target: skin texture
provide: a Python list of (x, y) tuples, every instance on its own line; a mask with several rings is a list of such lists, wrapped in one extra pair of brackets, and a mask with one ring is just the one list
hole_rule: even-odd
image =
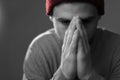
[(100, 17), (98, 14), (97, 10), (93, 5), (86, 3), (64, 3), (59, 5), (54, 8), (53, 15), (51, 18), (52, 21), (55, 29), (56, 33), (63, 44), (62, 47), (62, 51), (61, 62), (60, 67), (59, 67), (66, 78), (72, 80), (70, 79), (74, 79), (77, 75), (78, 78), (82, 80), (87, 79), (89, 78), (93, 71), (94, 70), (91, 63), (90, 49), (90, 45), (89, 43), (93, 36), (95, 31), (96, 31), (97, 25), (100, 18)]

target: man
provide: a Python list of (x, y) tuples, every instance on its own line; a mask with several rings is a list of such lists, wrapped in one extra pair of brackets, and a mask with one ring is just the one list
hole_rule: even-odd
[(23, 80), (51, 80), (49, 79), (56, 80), (120, 80), (120, 36), (109, 31), (100, 29), (97, 24), (101, 17), (104, 13), (104, 0), (46, 0), (46, 13), (50, 18), (50, 19), (53, 23), (54, 28), (45, 32), (45, 33), (41, 34), (36, 38), (33, 41), (29, 47), (24, 61), (24, 73)]

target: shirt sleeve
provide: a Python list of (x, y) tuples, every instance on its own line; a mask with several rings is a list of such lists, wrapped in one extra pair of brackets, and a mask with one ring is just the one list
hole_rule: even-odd
[(36, 38), (34, 39), (30, 45), (27, 51), (24, 61), (23, 67), (24, 75), (23, 77), (29, 80), (49, 80), (51, 78), (52, 74), (51, 69), (50, 69), (52, 65), (51, 62), (51, 57), (49, 57), (50, 53), (47, 46), (49, 45), (49, 41), (46, 40), (49, 40), (45, 37), (47, 36), (37, 39), (39, 38)]
[(108, 80), (120, 80), (120, 47), (117, 47), (114, 52), (113, 55), (112, 61), (111, 64), (111, 70), (110, 71), (111, 73), (109, 78), (111, 78)]
[(61, 55), (60, 52), (60, 47), (55, 38), (50, 33), (46, 33), (44, 34), (43, 34), (35, 38), (30, 45), (28, 49), (24, 60), (23, 69), (23, 80), (48, 80), (52, 79), (53, 76), (56, 72), (59, 66), (60, 62)]
[(43, 53), (41, 49), (38, 50), (38, 46), (37, 45), (33, 45), (29, 47), (25, 58), (23, 68), (24, 72), (24, 76), (29, 80), (46, 80), (45, 77), (46, 77), (45, 74), (45, 67), (47, 67), (46, 61), (44, 61), (44, 56), (42, 55), (38, 55), (42, 53)]

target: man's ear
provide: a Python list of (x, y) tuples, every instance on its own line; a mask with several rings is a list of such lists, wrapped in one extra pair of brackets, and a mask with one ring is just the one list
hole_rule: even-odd
[(54, 22), (53, 21), (53, 17), (51, 16), (49, 16), (50, 21)]

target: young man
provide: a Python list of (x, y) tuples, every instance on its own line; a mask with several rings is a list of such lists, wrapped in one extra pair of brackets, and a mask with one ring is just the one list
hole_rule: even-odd
[(50, 18), (50, 19), (53, 23), (54, 28), (45, 32), (45, 33), (41, 34), (36, 38), (33, 41), (29, 47), (24, 61), (24, 73), (23, 80), (51, 80), (49, 79), (56, 80), (119, 80), (120, 78), (120, 36), (109, 31), (100, 29), (97, 24), (101, 17), (104, 13), (104, 0), (46, 0), (46, 13)]

